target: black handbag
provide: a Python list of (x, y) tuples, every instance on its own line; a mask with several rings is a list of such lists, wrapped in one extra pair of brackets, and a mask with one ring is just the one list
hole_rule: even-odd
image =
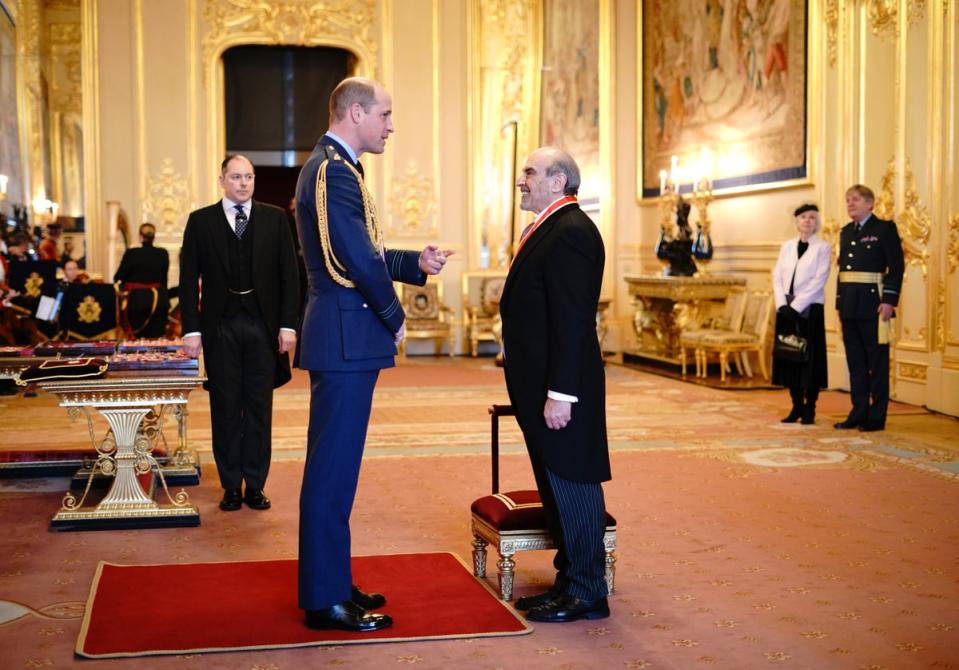
[(809, 357), (806, 339), (796, 334), (777, 334), (774, 342), (773, 351), (773, 357), (780, 360), (798, 363), (804, 363), (808, 361)]

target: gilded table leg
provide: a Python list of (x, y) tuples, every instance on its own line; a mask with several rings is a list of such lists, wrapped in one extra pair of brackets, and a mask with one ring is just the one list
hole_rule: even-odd
[(111, 427), (116, 441), (116, 458), (117, 469), (113, 484), (107, 494), (97, 506), (98, 511), (106, 510), (154, 508), (159, 506), (143, 490), (136, 476), (150, 470), (150, 462), (147, 454), (138, 449), (136, 443), (137, 434), (141, 421), (152, 410), (148, 408), (133, 408), (125, 409), (101, 409)]
[(605, 553), (605, 579), (607, 586), (608, 592), (611, 596), (615, 591), (615, 566), (616, 558), (614, 553), (611, 549), (607, 549)]

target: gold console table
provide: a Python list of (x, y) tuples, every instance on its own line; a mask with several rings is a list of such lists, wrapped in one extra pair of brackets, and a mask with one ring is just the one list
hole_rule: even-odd
[[(183, 490), (171, 495), (161, 467), (151, 453), (153, 445), (149, 436), (155, 428), (149, 424), (161, 425), (167, 407), (178, 415), (180, 447), (186, 443), (184, 415), (189, 394), (206, 380), (201, 376), (116, 376), (99, 379), (39, 382), (40, 388), (59, 397), (59, 403), (74, 419), (86, 414), (88, 429), (97, 453), (86, 487), (79, 498), (72, 491), (65, 493), (61, 508), (52, 518), (51, 527), (57, 530), (197, 526), (200, 520), (198, 508), (191, 504), (187, 493)], [(99, 471), (114, 478), (104, 498), (97, 505), (83, 505), (90, 491), (94, 472)], [(158, 503), (152, 496), (153, 490), (145, 491), (138, 478), (155, 470), (168, 503)], [(103, 440), (96, 441), (91, 411), (96, 411), (105, 418), (111, 430)]]
[(634, 303), (633, 325), (637, 336), (637, 348), (624, 352), (624, 359), (637, 358), (646, 358), (680, 365), (680, 337), (685, 330), (692, 330), (706, 327), (721, 314), (726, 297), (733, 289), (745, 287), (746, 279), (737, 277), (716, 275), (694, 277), (624, 276)]

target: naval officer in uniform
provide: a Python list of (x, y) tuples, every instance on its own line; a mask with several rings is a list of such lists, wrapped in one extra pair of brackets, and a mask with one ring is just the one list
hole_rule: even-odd
[(834, 425), (838, 429), (857, 428), (862, 431), (884, 430), (889, 396), (889, 347), (892, 317), (898, 305), (904, 270), (904, 260), (901, 242), (895, 222), (880, 219), (872, 214), (875, 198), (872, 190), (858, 183), (846, 191), (847, 212), (852, 220), (841, 230), (838, 283), (836, 305), (841, 320), (843, 339), (850, 379), (852, 408), (846, 419)]

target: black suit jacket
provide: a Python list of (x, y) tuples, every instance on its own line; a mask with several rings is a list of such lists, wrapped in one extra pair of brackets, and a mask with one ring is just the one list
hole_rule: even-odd
[[(549, 469), (566, 479), (583, 482), (601, 482), (611, 479), (605, 418), (605, 376), (595, 323), (604, 267), (604, 247), (598, 229), (575, 203), (556, 210), (526, 241), (510, 268), (500, 302), (503, 332), (507, 388), (528, 448), (541, 458)], [(547, 428), (543, 415), (548, 390), (579, 397), (573, 406), (571, 422), (564, 428), (556, 431)]]
[[(229, 277), (228, 235), (232, 234), (221, 201), (192, 212), (186, 226), (180, 262), (180, 277), (179, 296), (184, 333), (201, 331), (204, 350), (208, 350), (217, 344), (216, 332), (228, 301)], [(286, 215), (280, 208), (253, 200), (246, 235), (253, 234), (252, 280), (256, 298), (264, 323), (271, 337), (276, 338), (281, 327), (296, 330), (298, 324), (299, 287), (295, 252)], [(281, 385), (290, 379), (289, 358), (286, 354), (280, 355), (277, 348), (277, 370), (275, 386)], [(202, 279), (202, 301), (199, 293)]]
[(158, 283), (161, 289), (166, 290), (169, 265), (169, 254), (165, 248), (152, 246), (144, 246), (125, 250), (119, 267), (114, 276), (114, 282)]

